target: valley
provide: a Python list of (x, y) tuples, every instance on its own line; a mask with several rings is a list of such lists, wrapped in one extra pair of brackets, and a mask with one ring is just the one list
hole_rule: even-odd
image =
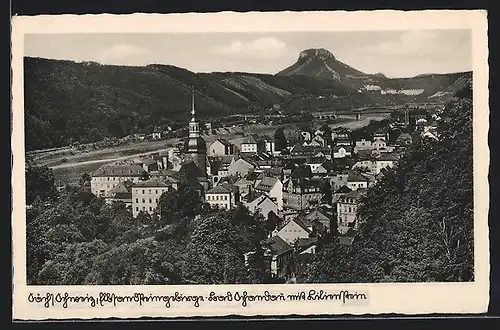
[[(76, 183), (83, 173), (91, 173), (96, 170), (105, 163), (137, 157), (158, 152), (166, 151), (178, 142), (179, 138), (173, 138), (157, 141), (146, 141), (136, 142), (121, 146), (83, 152), (76, 149), (68, 147), (63, 150), (49, 151), (37, 154), (34, 159), (42, 165), (45, 165), (51, 168), (56, 179), (68, 183)], [(239, 127), (227, 127), (224, 132), (213, 135), (202, 135), (208, 144), (218, 138), (223, 138), (237, 145), (247, 136), (251, 134), (264, 135), (272, 137), (277, 128), (283, 128), (286, 135), (296, 135), (299, 127), (300, 123), (292, 123), (274, 126), (270, 125), (256, 124)], [(356, 120), (354, 115), (339, 115), (339, 118), (336, 122), (329, 125), (332, 129), (341, 126), (353, 130), (366, 126), (373, 120), (377, 121), (389, 118), (390, 112), (367, 113), (361, 120)], [(322, 121), (316, 120), (311, 123), (314, 125), (320, 125)]]

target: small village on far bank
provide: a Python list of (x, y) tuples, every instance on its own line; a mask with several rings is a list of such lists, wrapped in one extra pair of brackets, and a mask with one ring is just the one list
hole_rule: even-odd
[[(269, 262), (268, 269), (277, 280), (293, 281), (293, 268), (290, 264), (293, 256), (305, 257), (315, 253), (318, 239), (335, 231), (340, 235), (340, 244), (351, 245), (360, 223), (357, 213), (361, 200), (367, 189), (383, 177), (386, 169), (395, 167), (406, 149), (416, 139), (440, 139), (436, 127), (439, 120), (439, 111), (432, 114), (424, 112), (414, 115), (407, 110), (380, 123), (374, 123), (376, 129), (372, 132), (365, 130), (361, 133), (342, 127), (332, 129), (326, 124), (315, 127), (306, 124), (293, 135), (285, 136), (283, 130), (278, 128), (273, 136), (264, 137), (248, 134), (238, 145), (220, 137), (207, 145), (200, 133), (200, 124), (196, 117), (193, 94), (189, 135), (183, 142), (165, 151), (104, 165), (92, 174), (90, 188), (92, 193), (110, 203), (118, 200), (130, 208), (134, 218), (143, 213), (156, 214), (161, 195), (178, 189), (180, 184), (185, 182), (198, 191), (202, 200), (213, 208), (228, 209), (244, 206), (252, 213), (260, 213), (265, 220), (273, 225), (268, 237), (262, 244), (266, 249)], [(253, 252), (249, 250), (244, 259), (249, 260)]]

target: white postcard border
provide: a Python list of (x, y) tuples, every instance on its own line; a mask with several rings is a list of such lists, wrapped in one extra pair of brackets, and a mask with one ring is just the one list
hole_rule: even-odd
[[(488, 134), (489, 122), (488, 97), (488, 46), (486, 11), (393, 11), (245, 13), (190, 14), (72, 15), (49, 15), (29, 17), (12, 17), (12, 74), (13, 101), (12, 122), (13, 126), (11, 147), (13, 155), (12, 184), (13, 202), (12, 225), (13, 269), (13, 319), (29, 320), (79, 318), (83, 319), (117, 317), (121, 318), (243, 315), (317, 315), (350, 314), (354, 315), (388, 313), (415, 314), (440, 313), (481, 313), (487, 310), (489, 299), (489, 243), (488, 232), (489, 186), (488, 182), (489, 160)], [(23, 71), (24, 35), (30, 33), (145, 33), (235, 32), (405, 30), (417, 29), (471, 29), (473, 33), (474, 161), (474, 213), (475, 283), (358, 284), (225, 285), (155, 286), (26, 286), (26, 257), (24, 160)], [(311, 289), (331, 293), (347, 290), (351, 293), (365, 293), (368, 298), (367, 303), (343, 304), (338, 302), (314, 300), (296, 301), (273, 301), (249, 302), (246, 307), (242, 306), (243, 298), (225, 303), (204, 301), (196, 308), (192, 302), (173, 302), (168, 309), (164, 303), (148, 303), (142, 306), (134, 302), (104, 307), (92, 307), (88, 304), (71, 304), (67, 309), (58, 305), (48, 308), (29, 302), (30, 293), (44, 295), (48, 294), (92, 295), (97, 296), (101, 293), (129, 294), (142, 293), (146, 296), (150, 294), (187, 294), (208, 296), (212, 291), (222, 294), (229, 292), (235, 293), (262, 294), (266, 291), (286, 296), (302, 291), (308, 296)]]

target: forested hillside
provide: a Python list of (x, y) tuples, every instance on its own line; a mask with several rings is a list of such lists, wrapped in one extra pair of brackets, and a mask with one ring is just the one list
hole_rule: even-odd
[[(25, 57), (24, 62), (24, 74), (25, 146), (27, 151), (68, 145), (74, 142), (87, 143), (113, 137), (119, 138), (134, 133), (152, 133), (155, 128), (184, 125), (189, 118), (189, 110), (191, 106), (191, 92), (194, 87), (198, 117), (202, 119), (216, 118), (239, 113), (266, 114), (278, 103), (285, 112), (333, 110), (350, 110), (354, 108), (382, 105), (401, 105), (407, 102), (440, 102), (457, 88), (456, 81), (467, 77), (469, 73), (442, 75), (432, 75), (403, 79), (390, 79), (372, 76), (368, 81), (350, 78), (339, 80), (322, 77), (299, 75), (290, 76), (236, 72), (195, 73), (175, 66), (155, 64), (139, 67), (104, 65), (91, 62), (77, 62)], [(425, 89), (421, 95), (381, 94), (381, 90), (364, 90), (360, 88), (368, 84), (382, 88)]]
[(352, 247), (341, 246), (338, 239), (326, 240), (307, 267), (302, 281), (311, 282), (410, 282), (433, 281), (470, 281), (474, 280), (473, 261), (473, 171), (472, 138), (472, 93), (470, 81), (446, 106), (439, 125), (440, 141), (428, 140), (420, 141), (409, 150), (396, 169), (386, 172), (386, 176), (367, 192), (360, 210), (361, 225)]
[(327, 79), (316, 79), (308, 77), (287, 77), (242, 73), (226, 73), (198, 74), (178, 67), (166, 65), (151, 65), (140, 67), (130, 67), (106, 65), (90, 62), (80, 63), (27, 57), (24, 61), (25, 115), (26, 150), (40, 149), (67, 145), (74, 141), (83, 143), (99, 141), (106, 137), (121, 137), (133, 133), (152, 133), (156, 126), (169, 125), (187, 122), (190, 116), (191, 100), (191, 92), (194, 87), (197, 113), (200, 118), (219, 117), (231, 114), (265, 112), (276, 103), (282, 103), (285, 98), (295, 95), (299, 97), (323, 94), (330, 95), (335, 98), (336, 104), (345, 108), (361, 105), (370, 104), (369, 98), (361, 96), (351, 97), (358, 92), (351, 88)]

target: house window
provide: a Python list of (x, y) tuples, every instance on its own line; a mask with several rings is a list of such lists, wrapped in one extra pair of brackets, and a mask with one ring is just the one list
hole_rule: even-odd
[(145, 199), (143, 197), (142, 202), (143, 203), (145, 203)]
[(139, 211), (139, 207), (136, 207), (136, 211), (138, 212)]
[(150, 204), (152, 202), (150, 197), (149, 202)]
[(228, 200), (228, 196), (226, 194), (224, 197), (224, 200)]
[(139, 201), (137, 197), (136, 199), (136, 203), (140, 202)]
[(155, 194), (158, 194), (158, 190), (155, 190)]
[(142, 190), (142, 194), (145, 194), (145, 190)]

